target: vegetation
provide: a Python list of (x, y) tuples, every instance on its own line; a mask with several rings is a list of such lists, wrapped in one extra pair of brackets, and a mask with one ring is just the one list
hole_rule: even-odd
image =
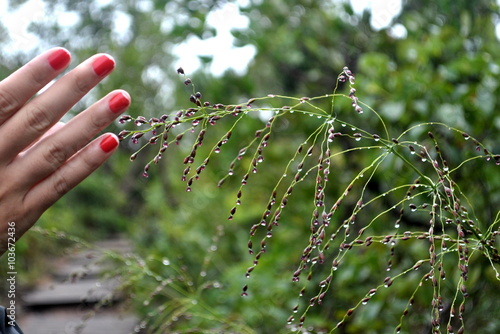
[[(31, 28), (47, 43), (67, 46), (81, 59), (95, 52), (109, 52), (117, 59), (118, 70), (80, 106), (119, 86), (128, 90), (134, 99), (129, 118), (136, 123), (115, 124), (123, 139), (122, 148), (104, 168), (50, 210), (38, 224), (48, 230), (56, 226), (67, 234), (85, 236), (89, 227), (103, 235), (124, 233), (134, 240), (138, 252), (132, 255), (112, 255), (121, 265), (111, 274), (126, 278), (122, 288), (132, 297), (129, 301), (145, 319), (141, 325), (152, 332), (188, 332), (283, 333), (294, 331), (318, 333), (380, 333), (401, 332), (426, 333), (497, 332), (500, 327), (498, 308), (498, 241), (500, 181), (498, 170), (498, 82), (499, 61), (494, 58), (500, 47), (495, 32), (499, 9), (495, 1), (406, 1), (389, 26), (377, 31), (369, 23), (377, 19), (367, 11), (355, 14), (349, 3), (308, 0), (250, 2), (240, 10), (249, 17), (249, 27), (232, 32), (238, 45), (254, 44), (257, 52), (245, 76), (229, 71), (216, 78), (205, 67), (184, 77), (174, 66), (173, 47), (191, 35), (208, 38), (214, 33), (205, 18), (222, 3), (215, 1), (111, 1), (106, 6), (94, 1), (46, 1), (48, 12), (61, 6), (79, 16), (77, 24), (63, 29), (53, 22), (39, 22)], [(130, 21), (128, 32), (117, 35), (113, 24), (118, 15), (126, 15)], [(21, 245), (30, 252), (47, 234), (28, 234)]]

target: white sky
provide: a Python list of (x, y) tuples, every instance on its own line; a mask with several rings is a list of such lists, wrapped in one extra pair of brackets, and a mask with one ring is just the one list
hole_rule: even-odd
[(10, 36), (12, 40), (9, 44), (9, 48), (18, 51), (26, 51), (31, 49), (38, 43), (38, 39), (33, 35), (27, 32), (28, 25), (32, 22), (40, 21), (45, 18), (45, 7), (42, 1), (36, 0), (30, 1), (14, 12), (7, 12), (8, 1), (0, 1), (0, 20), (2, 23), (9, 31)]
[[(231, 68), (240, 74), (244, 73), (248, 64), (255, 55), (255, 50), (253, 46), (248, 46), (237, 48), (233, 46), (233, 38), (230, 32), (231, 28), (243, 28), (248, 25), (248, 19), (240, 13), (236, 4), (226, 4), (220, 9), (211, 13), (207, 19), (208, 23), (216, 29), (217, 33), (215, 37), (203, 40), (193, 36), (177, 47), (175, 54), (179, 58), (178, 63), (183, 65), (188, 72), (192, 72), (200, 66), (198, 55), (212, 56), (211, 71), (216, 75), (222, 74), (226, 69)], [(0, 1), (0, 20), (9, 30), (11, 41), (7, 48), (17, 51), (30, 51), (38, 44), (38, 39), (26, 30), (31, 22), (46, 20), (45, 7), (43, 0), (30, 0), (13, 12), (7, 12), (7, 1)], [(372, 9), (372, 25), (377, 29), (388, 25), (393, 17), (398, 14), (401, 9), (401, 0), (351, 0), (354, 10), (360, 12), (367, 7)], [(62, 24), (74, 22), (76, 18), (71, 14), (62, 12), (57, 15), (57, 20)], [(249, 1), (245, 0), (238, 0), (239, 5), (244, 5)], [(126, 17), (120, 17), (124, 20), (118, 20), (118, 24), (122, 21), (126, 25)], [(202, 52), (195, 52), (198, 50), (205, 50)], [(109, 0), (100, 0), (104, 2)]]
[[(193, 72), (193, 69), (187, 67), (200, 67), (198, 55), (203, 55), (212, 56), (211, 71), (214, 75), (221, 75), (226, 69), (231, 68), (240, 74), (244, 74), (248, 63), (252, 60), (255, 55), (256, 51), (254, 47), (249, 45), (243, 47), (237, 48), (232, 45), (234, 39), (230, 31), (234, 28), (243, 28), (248, 26), (249, 22), (248, 18), (240, 14), (237, 4), (226, 4), (222, 8), (210, 13), (207, 19), (207, 23), (215, 28), (217, 32), (215, 37), (203, 40), (196, 37), (192, 36), (176, 48), (175, 54), (179, 59), (175, 67), (182, 66), (189, 72)], [(204, 52), (193, 52), (193, 50), (204, 50)]]

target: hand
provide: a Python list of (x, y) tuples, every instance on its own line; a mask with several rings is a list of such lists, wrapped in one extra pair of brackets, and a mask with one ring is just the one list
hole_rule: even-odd
[(45, 210), (99, 167), (114, 151), (119, 144), (118, 139), (114, 134), (104, 134), (92, 141), (90, 140), (113, 121), (117, 116), (128, 108), (131, 100), (127, 92), (118, 90), (112, 92), (65, 124), (58, 122), (67, 111), (114, 69), (115, 63), (110, 56), (103, 54), (93, 56), (59, 79), (42, 93), (32, 98), (36, 94), (67, 67), (70, 61), (70, 53), (63, 48), (56, 48), (43, 53), (5, 79), (0, 84), (0, 255), (4, 253), (8, 244), (9, 224), (15, 223), (15, 240), (19, 239), (36, 221)]

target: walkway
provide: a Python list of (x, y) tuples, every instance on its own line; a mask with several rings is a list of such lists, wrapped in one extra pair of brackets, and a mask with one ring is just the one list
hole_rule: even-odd
[[(113, 296), (113, 302), (111, 306), (101, 308), (93, 315), (94, 305), (104, 297), (108, 296), (117, 283), (109, 280), (102, 282), (99, 278), (102, 268), (95, 264), (95, 251), (83, 251), (57, 260), (56, 269), (48, 282), (39, 284), (34, 290), (22, 297), (23, 311), (19, 316), (18, 321), (25, 334), (119, 334), (136, 333), (134, 330), (138, 321), (136, 317), (120, 309), (120, 302), (117, 297)], [(124, 240), (118, 239), (116, 240), (109, 240), (98, 243), (99, 247), (116, 251), (122, 254), (130, 251), (130, 244)], [(72, 282), (71, 282), (71, 277), (79, 277)]]

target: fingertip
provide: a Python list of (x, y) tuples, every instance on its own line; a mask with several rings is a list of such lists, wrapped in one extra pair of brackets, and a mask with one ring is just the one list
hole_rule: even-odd
[(115, 61), (113, 57), (107, 54), (98, 54), (100, 55), (96, 55), (96, 57), (93, 61), (92, 66), (95, 73), (100, 77), (102, 77), (108, 74), (114, 69), (115, 65)]
[(69, 51), (64, 48), (58, 47), (51, 50), (48, 59), (49, 64), (55, 71), (59, 71), (63, 69), (67, 66), (68, 66), (71, 59), (71, 56)]
[(101, 140), (99, 145), (101, 149), (104, 153), (109, 153), (113, 151), (118, 147), (119, 143), (118, 137), (115, 135), (110, 133), (103, 136)]
[(131, 100), (129, 93), (123, 90), (117, 90), (108, 102), (110, 110), (114, 113), (118, 113), (122, 112), (127, 108), (130, 106)]

